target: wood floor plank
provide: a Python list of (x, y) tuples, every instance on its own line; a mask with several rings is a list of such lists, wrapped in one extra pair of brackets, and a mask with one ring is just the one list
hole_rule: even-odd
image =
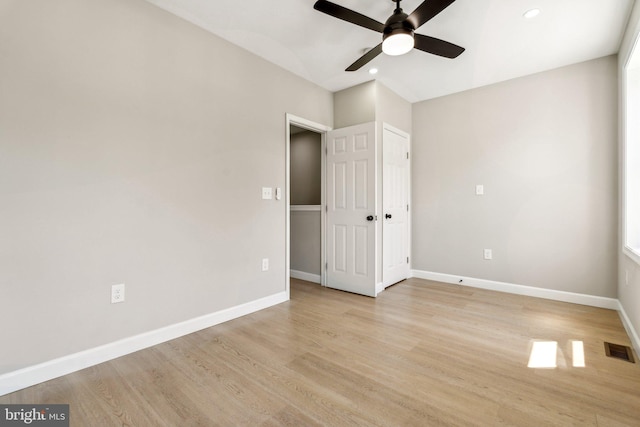
[[(0, 397), (0, 403), (70, 403), (71, 426), (394, 426), (399, 425), (486, 426), (640, 426), (640, 365), (613, 359), (604, 355), (604, 341), (631, 345), (616, 311), (416, 279), (411, 279), (386, 289), (375, 299), (324, 288), (307, 282), (292, 280), (291, 301), (60, 378)], [(527, 368), (528, 360), (534, 342), (541, 340), (557, 341), (557, 367), (548, 369)], [(582, 341), (586, 367), (573, 367), (572, 341)]]

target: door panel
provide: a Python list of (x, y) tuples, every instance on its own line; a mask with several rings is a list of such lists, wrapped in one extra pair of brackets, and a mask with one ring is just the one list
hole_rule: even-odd
[[(327, 225), (329, 232), (327, 246), (327, 286), (347, 291), (366, 295), (375, 296), (376, 222), (376, 158), (375, 123), (369, 123), (328, 132), (327, 173)], [(371, 221), (367, 220), (370, 215)]]
[(354, 258), (355, 256), (354, 274), (360, 276), (365, 276), (369, 273), (367, 253), (369, 253), (368, 232), (368, 227), (362, 226), (354, 226)]
[(370, 165), (366, 159), (353, 162), (355, 182), (353, 187), (354, 197), (354, 205), (355, 209), (365, 210), (370, 208), (369, 203), (369, 197), (368, 192), (369, 188), (368, 175), (371, 168), (375, 168), (375, 165)]
[(347, 209), (347, 193), (346, 189), (347, 183), (347, 163), (344, 162), (333, 164), (333, 173), (329, 175), (332, 177), (334, 182), (333, 186), (333, 201), (334, 209), (339, 210), (343, 210)]
[(333, 228), (334, 232), (333, 241), (334, 245), (333, 246), (333, 262), (335, 271), (342, 273), (347, 273), (347, 227), (343, 225), (335, 225)]
[(408, 262), (409, 246), (408, 234), (409, 228), (408, 218), (409, 176), (408, 143), (408, 136), (384, 127), (383, 132), (383, 227), (383, 285), (386, 287), (405, 279), (409, 276), (409, 266)]

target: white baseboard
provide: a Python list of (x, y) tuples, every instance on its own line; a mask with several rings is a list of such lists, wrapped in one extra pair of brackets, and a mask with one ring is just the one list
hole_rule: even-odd
[(284, 302), (289, 299), (287, 291), (273, 295), (179, 323), (120, 340), (107, 344), (11, 372), (0, 375), (0, 396), (43, 382), (92, 366), (195, 332)]
[(296, 270), (290, 270), (290, 277), (296, 279), (308, 281), (314, 283), (321, 284), (321, 276), (316, 274), (309, 273)]
[(411, 270), (412, 277), (466, 286), (509, 293), (542, 298), (609, 309), (619, 310), (619, 303), (617, 299), (562, 291), (534, 287), (467, 277), (419, 270)]
[(624, 327), (631, 340), (632, 344), (635, 350), (637, 355), (640, 355), (640, 338), (632, 323), (626, 313), (623, 306), (619, 303), (618, 311)]

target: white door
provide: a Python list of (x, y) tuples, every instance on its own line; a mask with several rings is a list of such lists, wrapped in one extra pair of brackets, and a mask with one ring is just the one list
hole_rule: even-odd
[(383, 254), (383, 286), (387, 287), (405, 279), (409, 276), (409, 216), (408, 208), (409, 192), (409, 167), (408, 150), (409, 144), (408, 135), (385, 125), (383, 129), (382, 143), (383, 157), (383, 174), (382, 178), (383, 184), (382, 238)]
[(370, 296), (376, 296), (375, 276), (376, 266), (376, 146), (375, 123), (368, 123), (327, 132), (327, 141), (327, 286), (333, 288)]

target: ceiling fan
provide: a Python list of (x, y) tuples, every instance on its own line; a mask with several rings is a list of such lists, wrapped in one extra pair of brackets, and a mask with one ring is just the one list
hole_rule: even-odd
[(397, 4), (394, 12), (384, 24), (366, 16), (326, 0), (318, 0), (314, 5), (314, 9), (334, 17), (383, 34), (383, 41), (375, 47), (370, 50), (348, 67), (345, 71), (356, 71), (383, 52), (389, 55), (402, 55), (414, 48), (429, 53), (448, 58), (456, 58), (466, 49), (443, 40), (415, 33), (418, 28), (441, 12), (456, 0), (426, 0), (409, 15), (403, 12), (400, 6), (401, 0), (391, 0)]

